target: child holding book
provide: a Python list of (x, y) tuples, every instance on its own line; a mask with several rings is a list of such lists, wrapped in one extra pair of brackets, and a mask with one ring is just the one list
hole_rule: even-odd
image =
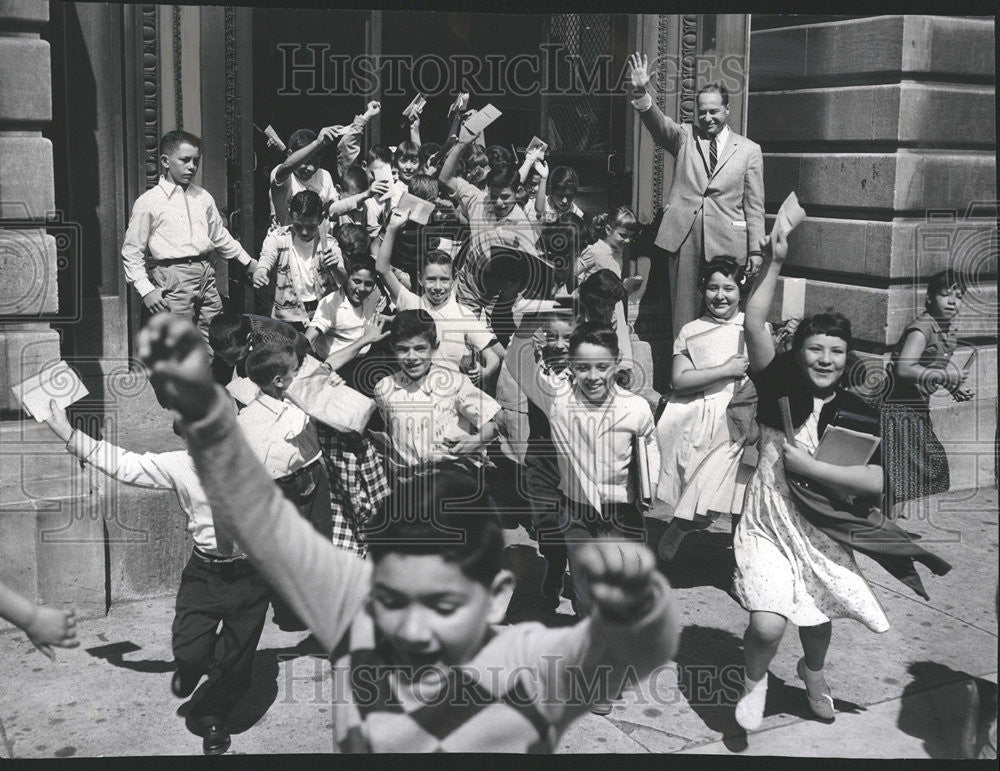
[[(380, 536), (366, 562), (333, 547), (307, 526), (279, 493), (241, 437), (224, 395), (213, 386), (207, 365), (189, 355), (197, 336), (187, 322), (161, 317), (140, 333), (139, 354), (170, 391), (206, 491), (223, 527), (246, 548), (253, 561), (307, 622), (333, 662), (335, 681), (344, 686), (333, 715), (338, 748), (344, 752), (487, 751), (505, 752), (552, 751), (566, 727), (589, 708), (594, 696), (578, 686), (598, 679), (614, 690), (627, 678), (642, 678), (671, 657), (676, 648), (677, 626), (667, 583), (656, 570), (653, 555), (641, 545), (594, 542), (581, 547), (577, 562), (593, 590), (593, 616), (569, 629), (548, 630), (534, 622), (497, 629), (513, 591), (513, 576), (501, 567), (503, 541), (499, 526), (476, 505), (482, 491), (461, 475), (437, 473), (431, 483), (399, 489), (384, 505), (376, 530)], [(383, 698), (373, 702), (358, 676), (370, 678)]]
[[(112, 479), (128, 485), (155, 490), (173, 491), (186, 520), (194, 548), (180, 578), (172, 627), (172, 647), (176, 668), (169, 687), (177, 698), (193, 696), (188, 716), (203, 735), (203, 752), (208, 755), (222, 754), (232, 745), (228, 725), (229, 714), (251, 687), (253, 662), (270, 602), (270, 588), (232, 539), (217, 532), (212, 509), (187, 451), (136, 454), (73, 428), (62, 409), (53, 400), (47, 425), (65, 444), (70, 453)], [(219, 403), (231, 419), (235, 414), (232, 401), (224, 391), (219, 391)], [(159, 381), (152, 383), (162, 403), (170, 403)], [(198, 352), (203, 367), (208, 365), (203, 351)], [(208, 676), (203, 685), (194, 693), (203, 674)]]
[(964, 279), (953, 271), (947, 270), (936, 274), (928, 281), (924, 312), (907, 326), (893, 350), (888, 367), (889, 390), (881, 409), (884, 460), (886, 464), (892, 517), (905, 517), (905, 502), (947, 491), (950, 486), (950, 473), (947, 455), (932, 427), (928, 399), (936, 391), (943, 388), (949, 391), (956, 402), (965, 402), (975, 395), (964, 384), (968, 374), (950, 361), (957, 345), (953, 322), (960, 310), (965, 290)]
[(869, 460), (861, 458), (851, 465), (834, 465), (812, 456), (828, 426), (837, 424), (848, 414), (862, 416), (878, 432), (878, 419), (860, 398), (840, 388), (851, 343), (850, 321), (838, 313), (821, 313), (803, 319), (796, 330), (791, 351), (778, 355), (765, 323), (787, 249), (787, 237), (779, 230), (760, 245), (766, 251), (763, 276), (753, 285), (747, 303), (744, 325), (749, 363), (758, 396), (757, 416), (761, 431), (758, 469), (748, 485), (743, 511), (733, 537), (736, 563), (735, 597), (751, 614), (745, 637), (745, 693), (736, 705), (735, 720), (746, 730), (755, 730), (762, 723), (767, 687), (767, 670), (789, 622), (797, 626), (804, 653), (796, 669), (804, 681), (808, 705), (813, 713), (826, 721), (834, 718), (834, 701), (823, 671), (831, 636), (831, 618), (853, 618), (877, 633), (888, 631), (889, 623), (884, 610), (855, 561), (852, 550), (865, 552), (921, 595), (927, 597), (912, 562), (921, 561), (940, 575), (951, 566), (919, 548), (877, 509), (883, 490), (883, 474), (878, 453)]
[[(729, 441), (726, 412), (736, 386), (746, 374), (750, 363), (744, 351), (737, 350), (740, 334), (729, 334), (736, 330), (742, 331), (744, 315), (739, 309), (744, 279), (742, 270), (734, 258), (718, 257), (706, 266), (701, 282), (704, 306), (703, 316), (681, 327), (673, 348), (672, 377), (673, 389), (656, 427), (663, 455), (658, 489), (659, 500), (665, 503), (671, 515), (685, 486), (702, 461), (719, 445)], [(698, 339), (700, 357), (689, 352), (687, 342), (693, 338)], [(730, 346), (719, 350), (713, 348), (710, 338), (718, 340), (717, 345)], [(701, 350), (706, 344), (710, 350), (702, 355)]]

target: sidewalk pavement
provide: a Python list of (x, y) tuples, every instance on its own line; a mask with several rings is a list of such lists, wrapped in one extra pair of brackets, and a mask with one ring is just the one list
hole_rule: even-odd
[[(801, 652), (794, 632), (787, 634), (771, 667), (767, 707), (762, 728), (747, 737), (735, 723), (732, 710), (742, 682), (742, 635), (748, 616), (727, 593), (733, 565), (728, 520), (687, 538), (673, 562), (660, 566), (673, 585), (683, 627), (677, 658), (624, 695), (607, 717), (584, 716), (562, 737), (558, 752), (680, 753), (895, 758), (958, 757), (972, 681), (984, 704), (996, 704), (998, 529), (996, 490), (990, 489), (946, 494), (929, 500), (923, 512), (901, 524), (924, 537), (922, 543), (955, 566), (947, 576), (935, 577), (920, 568), (931, 602), (922, 600), (865, 557), (858, 558), (893, 626), (881, 636), (852, 621), (836, 621), (827, 669), (838, 715), (832, 725), (813, 720), (794, 669)], [(30, 758), (201, 754), (201, 741), (184, 726), (185, 703), (170, 695), (172, 597), (159, 597), (113, 607), (108, 616), (79, 622), (80, 649), (59, 651), (51, 664), (18, 631), (0, 633), (0, 758)], [(233, 753), (335, 753), (330, 703), (333, 694), (328, 662), (306, 633), (282, 633), (269, 619), (255, 660), (253, 689), (231, 718)], [(568, 599), (555, 614), (545, 614), (536, 596), (544, 565), (522, 530), (507, 531), (507, 558), (519, 581), (508, 615), (510, 621), (537, 619), (552, 624), (573, 623)], [(664, 526), (649, 521), (653, 546)]]

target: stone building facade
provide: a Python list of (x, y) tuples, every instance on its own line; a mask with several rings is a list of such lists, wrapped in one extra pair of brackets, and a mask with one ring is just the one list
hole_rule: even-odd
[[(85, 613), (104, 613), (113, 603), (173, 591), (190, 546), (173, 494), (123, 487), (82, 469), (48, 433), (16, 411), (9, 388), (54, 359), (65, 358), (76, 366), (92, 395), (78, 406), (88, 431), (140, 452), (182, 447), (129, 355), (138, 318), (135, 298), (127, 293), (118, 255), (132, 202), (156, 179), (155, 145), (161, 132), (180, 126), (203, 136), (206, 151), (199, 182), (211, 192), (245, 246), (254, 240), (252, 123), (254, 82), (251, 10), (244, 8), (56, 3), (40, 0), (0, 0), (0, 580), (46, 603), (72, 602)], [(948, 262), (960, 264), (977, 279), (967, 301), (966, 334), (981, 351), (975, 376), (977, 399), (966, 405), (937, 400), (934, 418), (951, 450), (954, 487), (992, 484), (996, 402), (995, 33), (992, 20), (915, 16), (860, 17), (635, 16), (611, 26), (618, 54), (641, 47), (675, 63), (658, 96), (666, 113), (690, 120), (698, 80), (726, 75), (750, 84), (734, 94), (732, 124), (763, 145), (768, 213), (794, 188), (810, 216), (793, 237), (789, 274), (808, 278), (807, 306), (843, 309), (853, 320), (861, 348), (873, 361), (883, 356), (921, 304), (921, 281)], [(622, 116), (621, 143), (608, 151), (607, 170), (645, 221), (661, 203), (671, 178), (671, 159), (655, 148), (621, 97), (613, 97), (612, 114)], [(636, 322), (653, 367), (664, 367), (669, 326), (655, 305)], [(358, 20), (366, 52), (381, 51), (381, 17), (375, 12)], [(228, 284), (235, 303), (241, 301), (241, 287)]]

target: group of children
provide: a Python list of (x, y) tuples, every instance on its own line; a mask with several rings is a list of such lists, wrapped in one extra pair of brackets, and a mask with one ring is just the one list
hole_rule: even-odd
[[(226, 715), (246, 690), (269, 600), (283, 629), (311, 629), (349, 680), (335, 719), (343, 751), (494, 750), (549, 749), (568, 722), (587, 708), (605, 715), (624, 684), (670, 658), (677, 640), (668, 591), (646, 542), (645, 511), (658, 500), (677, 523), (734, 514), (735, 594), (751, 614), (746, 636), (746, 691), (735, 713), (747, 731), (761, 724), (767, 669), (788, 620), (799, 626), (805, 655), (799, 666), (813, 712), (830, 719), (834, 705), (822, 673), (832, 617), (853, 617), (878, 632), (889, 628), (884, 612), (853, 560), (856, 540), (836, 512), (877, 501), (886, 485), (897, 503), (947, 488), (947, 462), (933, 444), (926, 396), (943, 385), (960, 400), (972, 397), (949, 361), (964, 284), (949, 272), (931, 279), (926, 313), (909, 326), (891, 358), (891, 391), (877, 409), (842, 388), (851, 342), (850, 323), (838, 313), (819, 313), (774, 332), (766, 322), (787, 246), (784, 233), (766, 239), (764, 272), (751, 287), (733, 257), (714, 258), (702, 272), (704, 315), (677, 331), (672, 364), (673, 390), (658, 421), (645, 398), (633, 393), (627, 301), (643, 280), (629, 275), (623, 256), (640, 229), (635, 215), (623, 205), (587, 221), (574, 202), (580, 180), (567, 166), (549, 171), (543, 151), (527, 151), (520, 166), (505, 147), (488, 147), (464, 125), (471, 114), (460, 103), (444, 145), (420, 144), (420, 115), (412, 115), (409, 138), (394, 148), (373, 146), (359, 165), (357, 136), (380, 106), (374, 102), (348, 126), (296, 131), (271, 176), (272, 225), (256, 261), (231, 242), (208, 195), (190, 181), (201, 152), (196, 136), (170, 131), (160, 143), (163, 181), (137, 202), (123, 252), (128, 275), (154, 316), (138, 344), (160, 402), (173, 410), (189, 451), (138, 455), (84, 436), (55, 408), (49, 424), (75, 455), (124, 483), (176, 491), (195, 544), (176, 598), (174, 693), (186, 698), (207, 673), (191, 713), (203, 728), (206, 754), (230, 747)], [(563, 593), (567, 563), (578, 624), (564, 631), (523, 623), (496, 632), (512, 592), (512, 577), (501, 565), (503, 511), (519, 507), (547, 565), (540, 593), (554, 609)], [(366, 426), (346, 432), (311, 417), (286, 397), (302, 369), (370, 397), (377, 409)], [(217, 289), (205, 279), (205, 253), (214, 247), (246, 264), (255, 289), (274, 292), (269, 315), (216, 314)], [(855, 517), (884, 536), (868, 550), (921, 592), (913, 560), (943, 573), (949, 566), (920, 548), (887, 517), (871, 513)], [(811, 454), (827, 426), (849, 423), (882, 437), (881, 456), (849, 468), (815, 460)], [(422, 703), (418, 691), (469, 689), (482, 701), (455, 718)], [(719, 505), (720, 474), (735, 480), (751, 447), (759, 458), (744, 497)], [(739, 344), (706, 361), (697, 340), (724, 327)], [(324, 151), (339, 138), (335, 179), (322, 167)], [(374, 665), (377, 689), (353, 679), (359, 670)], [(140, 247), (157, 273), (137, 270)], [(580, 698), (579, 677), (601, 681)], [(198, 333), (178, 315), (199, 322)]]

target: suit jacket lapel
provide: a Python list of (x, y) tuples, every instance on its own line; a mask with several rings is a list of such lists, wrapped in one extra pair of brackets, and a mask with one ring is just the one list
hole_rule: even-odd
[(697, 127), (693, 124), (688, 124), (691, 130), (694, 142), (702, 161), (706, 176), (711, 177), (709, 169), (709, 162), (702, 147)]
[(719, 155), (714, 173), (710, 174), (710, 178), (714, 178), (723, 166), (735, 153), (739, 146), (741, 137), (730, 130), (725, 147), (722, 150)]

